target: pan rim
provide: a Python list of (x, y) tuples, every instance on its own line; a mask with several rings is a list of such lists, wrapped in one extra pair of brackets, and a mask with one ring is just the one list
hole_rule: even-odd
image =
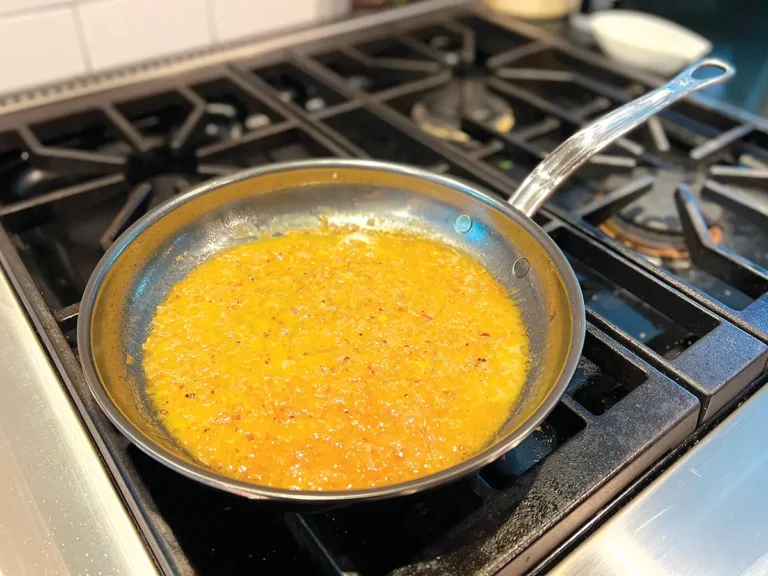
[[(474, 472), (497, 459), (520, 443), (544, 420), (561, 399), (576, 369), (585, 339), (586, 319), (583, 297), (575, 274), (561, 250), (545, 231), (529, 217), (509, 204), (498, 199), (480, 187), (449, 176), (435, 174), (412, 166), (380, 161), (355, 159), (312, 159), (278, 163), (244, 170), (208, 181), (150, 210), (125, 231), (107, 250), (92, 273), (82, 297), (77, 329), (77, 345), (86, 382), (97, 403), (117, 429), (138, 448), (152, 458), (187, 477), (212, 487), (248, 498), (288, 503), (337, 503), (379, 499), (412, 494), (457, 480)], [(519, 224), (535, 238), (545, 250), (561, 276), (569, 301), (572, 321), (571, 346), (558, 379), (550, 393), (533, 413), (526, 418), (504, 441), (496, 442), (467, 460), (449, 468), (405, 482), (377, 487), (344, 491), (298, 491), (258, 485), (227, 477), (195, 463), (178, 457), (141, 432), (120, 410), (112, 400), (97, 371), (91, 347), (91, 326), (95, 303), (106, 276), (123, 251), (147, 228), (184, 204), (223, 187), (271, 173), (317, 168), (362, 169), (383, 171), (423, 179), (467, 194), (496, 209)]]

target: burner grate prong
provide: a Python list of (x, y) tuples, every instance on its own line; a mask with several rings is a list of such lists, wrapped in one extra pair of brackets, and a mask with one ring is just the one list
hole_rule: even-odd
[(596, 154), (589, 161), (592, 165), (603, 166), (609, 168), (615, 168), (632, 169), (638, 166), (637, 158), (627, 156), (610, 154)]
[(146, 140), (136, 129), (129, 120), (124, 117), (112, 104), (107, 104), (102, 107), (102, 110), (106, 116), (125, 137), (129, 144), (137, 151), (143, 152), (150, 148)]
[(78, 302), (65, 307), (52, 310), (53, 317), (65, 333), (75, 329), (77, 324), (77, 320), (79, 315), (80, 303)]
[(366, 66), (373, 68), (382, 68), (398, 70), (409, 72), (421, 72), (429, 74), (434, 74), (439, 73), (442, 69), (441, 65), (436, 62), (424, 60), (410, 60), (395, 58), (384, 58), (372, 57), (354, 47), (350, 46), (341, 50), (342, 53), (357, 60)]
[(151, 184), (143, 183), (135, 187), (129, 194), (125, 202), (103, 233), (99, 240), (99, 244), (103, 250), (107, 250), (115, 240), (130, 224), (132, 219), (136, 217), (142, 204), (146, 202), (152, 192)]
[(503, 142), (495, 138), (478, 148), (468, 151), (467, 155), (477, 160), (481, 160), (487, 157), (505, 150), (505, 146)]
[(760, 226), (764, 230), (768, 230), (768, 206), (763, 202), (757, 202), (747, 194), (713, 180), (706, 180), (702, 189), (702, 196), (706, 198), (714, 196), (714, 199), (740, 216), (751, 220)]
[(655, 180), (654, 176), (649, 175), (634, 180), (577, 210), (576, 215), (583, 218), (594, 225), (599, 224), (612, 217), (617, 215), (620, 211), (646, 193), (651, 190)]
[(493, 56), (487, 59), (485, 63), (486, 67), (492, 70), (501, 68), (514, 61), (539, 52), (549, 46), (543, 42), (537, 41), (513, 48), (509, 50)]
[(176, 132), (177, 133), (171, 135), (170, 144), (170, 148), (175, 151), (179, 151), (185, 149), (191, 142), (200, 129), (202, 122), (205, 116), (205, 101), (197, 94), (192, 90), (186, 87), (181, 87), (177, 90), (192, 103), (193, 107), (186, 119)]
[(763, 170), (768, 170), (768, 163), (759, 159), (752, 154), (743, 154), (739, 156), (739, 163), (747, 167), (752, 169)]
[(566, 83), (575, 81), (575, 73), (565, 70), (554, 70), (530, 68), (516, 68), (502, 67), (495, 70), (497, 77), (507, 80), (535, 80), (553, 82), (562, 82)]
[(107, 194), (115, 188), (125, 183), (125, 176), (121, 173), (117, 173), (99, 177), (86, 182), (63, 188), (0, 207), (0, 217), (6, 217), (14, 215), (22, 215), (27, 211), (44, 207), (59, 201), (83, 195), (98, 194)]
[(690, 158), (696, 161), (701, 161), (723, 150), (729, 145), (745, 136), (754, 130), (755, 126), (748, 123), (735, 126), (735, 127), (722, 133), (718, 136), (692, 149), (689, 154)]
[(226, 176), (242, 170), (242, 168), (232, 164), (210, 163), (197, 165), (197, 173), (204, 176), (215, 177)]
[(550, 132), (557, 130), (562, 126), (562, 122), (558, 119), (551, 116), (547, 116), (542, 121), (523, 128), (516, 128), (514, 131), (514, 135), (518, 140), (527, 141), (542, 136)]
[(126, 157), (82, 150), (47, 146), (41, 143), (28, 126), (20, 126), (19, 134), (31, 157), (35, 158), (35, 164), (41, 168), (70, 173), (103, 174), (120, 171), (126, 164)]
[(764, 169), (751, 169), (738, 166), (720, 165), (713, 165), (709, 167), (709, 174), (718, 181), (742, 187), (752, 187), (764, 190), (768, 190), (768, 168)]
[(729, 278), (731, 283), (737, 288), (754, 297), (761, 295), (768, 290), (768, 273), (745, 258), (723, 246), (718, 244), (713, 240), (695, 196), (689, 187), (685, 185), (681, 185), (676, 192), (675, 198), (691, 260), (697, 265), (713, 274), (722, 278)]
[(604, 112), (611, 108), (613, 106), (613, 102), (609, 99), (603, 96), (599, 96), (587, 104), (586, 104), (572, 111), (573, 114), (583, 120), (588, 119), (590, 116)]
[(671, 146), (665, 130), (661, 121), (656, 115), (648, 120), (647, 125), (656, 149), (661, 152), (668, 152), (671, 150)]

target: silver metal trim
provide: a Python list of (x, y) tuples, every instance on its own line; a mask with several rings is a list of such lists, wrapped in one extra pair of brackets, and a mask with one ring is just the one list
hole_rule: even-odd
[(574, 551), (552, 571), (551, 575), (564, 576), (589, 574), (596, 576), (690, 574), (734, 574), (755, 575), (768, 573), (768, 441), (768, 387), (764, 387), (716, 428), (690, 451)]
[[(135, 445), (150, 456), (187, 477), (213, 487), (250, 498), (289, 502), (323, 503), (368, 500), (408, 495), (466, 476), (499, 458), (530, 434), (554, 408), (564, 393), (577, 366), (585, 340), (586, 318), (582, 294), (575, 274), (559, 247), (536, 223), (521, 212), (482, 189), (470, 186), (458, 180), (414, 167), (379, 161), (350, 159), (324, 159), (288, 162), (253, 168), (207, 182), (151, 210), (130, 227), (108, 249), (91, 276), (81, 302), (77, 332), (78, 351), (86, 380), (96, 400), (116, 427)], [(403, 483), (368, 489), (333, 492), (294, 491), (260, 486), (229, 478), (175, 456), (140, 431), (116, 406), (99, 378), (91, 348), (91, 320), (98, 294), (107, 274), (123, 250), (147, 228), (181, 206), (201, 196), (215, 192), (221, 188), (267, 174), (320, 167), (324, 168), (380, 170), (418, 178), (460, 191), (496, 209), (528, 231), (545, 249), (553, 265), (560, 273), (570, 300), (572, 320), (571, 347), (558, 380), (550, 394), (515, 432), (466, 461), (437, 473)]]
[(63, 386), (4, 273), (0, 270), (0, 388), (3, 398), (0, 408), (0, 574), (112, 574), (147, 576), (157, 573), (157, 569)]

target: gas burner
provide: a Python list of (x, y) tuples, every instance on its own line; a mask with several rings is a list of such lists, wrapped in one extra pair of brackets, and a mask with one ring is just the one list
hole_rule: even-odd
[(14, 155), (9, 155), (8, 161), (0, 163), (0, 176), (9, 183), (6, 191), (2, 196), (4, 202), (11, 202), (26, 199), (69, 186), (83, 179), (80, 175), (74, 176), (35, 167), (30, 164), (30, 154), (25, 151), (18, 152)]
[(509, 132), (515, 124), (514, 112), (507, 103), (489, 92), (482, 78), (460, 78), (429, 94), (413, 106), (411, 116), (414, 122), (423, 130), (439, 138), (456, 142), (466, 143), (471, 140), (470, 136), (462, 130), (462, 118), (466, 117), (479, 124), (502, 133)]
[[(688, 247), (679, 214), (675, 202), (675, 192), (680, 184), (688, 184), (699, 198), (704, 178), (698, 174), (661, 170), (655, 173), (655, 178), (650, 190), (632, 203), (620, 210), (617, 215), (603, 222), (599, 226), (603, 232), (641, 254), (654, 264), (672, 269), (682, 270), (691, 267)], [(724, 232), (716, 223), (722, 215), (722, 209), (717, 204), (698, 202), (713, 241), (719, 244)]]

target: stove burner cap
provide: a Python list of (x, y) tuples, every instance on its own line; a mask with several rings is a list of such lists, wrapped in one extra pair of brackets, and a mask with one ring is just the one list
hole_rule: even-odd
[[(605, 233), (645, 256), (654, 263), (679, 269), (689, 266), (689, 252), (678, 210), (675, 201), (675, 194), (679, 185), (688, 184), (696, 196), (699, 197), (704, 178), (700, 175), (680, 171), (660, 170), (655, 173), (655, 180), (651, 189), (611, 218), (602, 223), (600, 227)], [(716, 224), (723, 210), (715, 204), (699, 202), (699, 207), (709, 228), (712, 239), (716, 242), (721, 241), (722, 231)]]
[(439, 138), (457, 142), (470, 142), (470, 136), (461, 129), (463, 116), (477, 123), (502, 133), (510, 131), (514, 126), (515, 121), (512, 109), (505, 101), (489, 92), (481, 79), (461, 79), (452, 82), (444, 87), (432, 92), (414, 105), (411, 111), (412, 120), (423, 130)]

